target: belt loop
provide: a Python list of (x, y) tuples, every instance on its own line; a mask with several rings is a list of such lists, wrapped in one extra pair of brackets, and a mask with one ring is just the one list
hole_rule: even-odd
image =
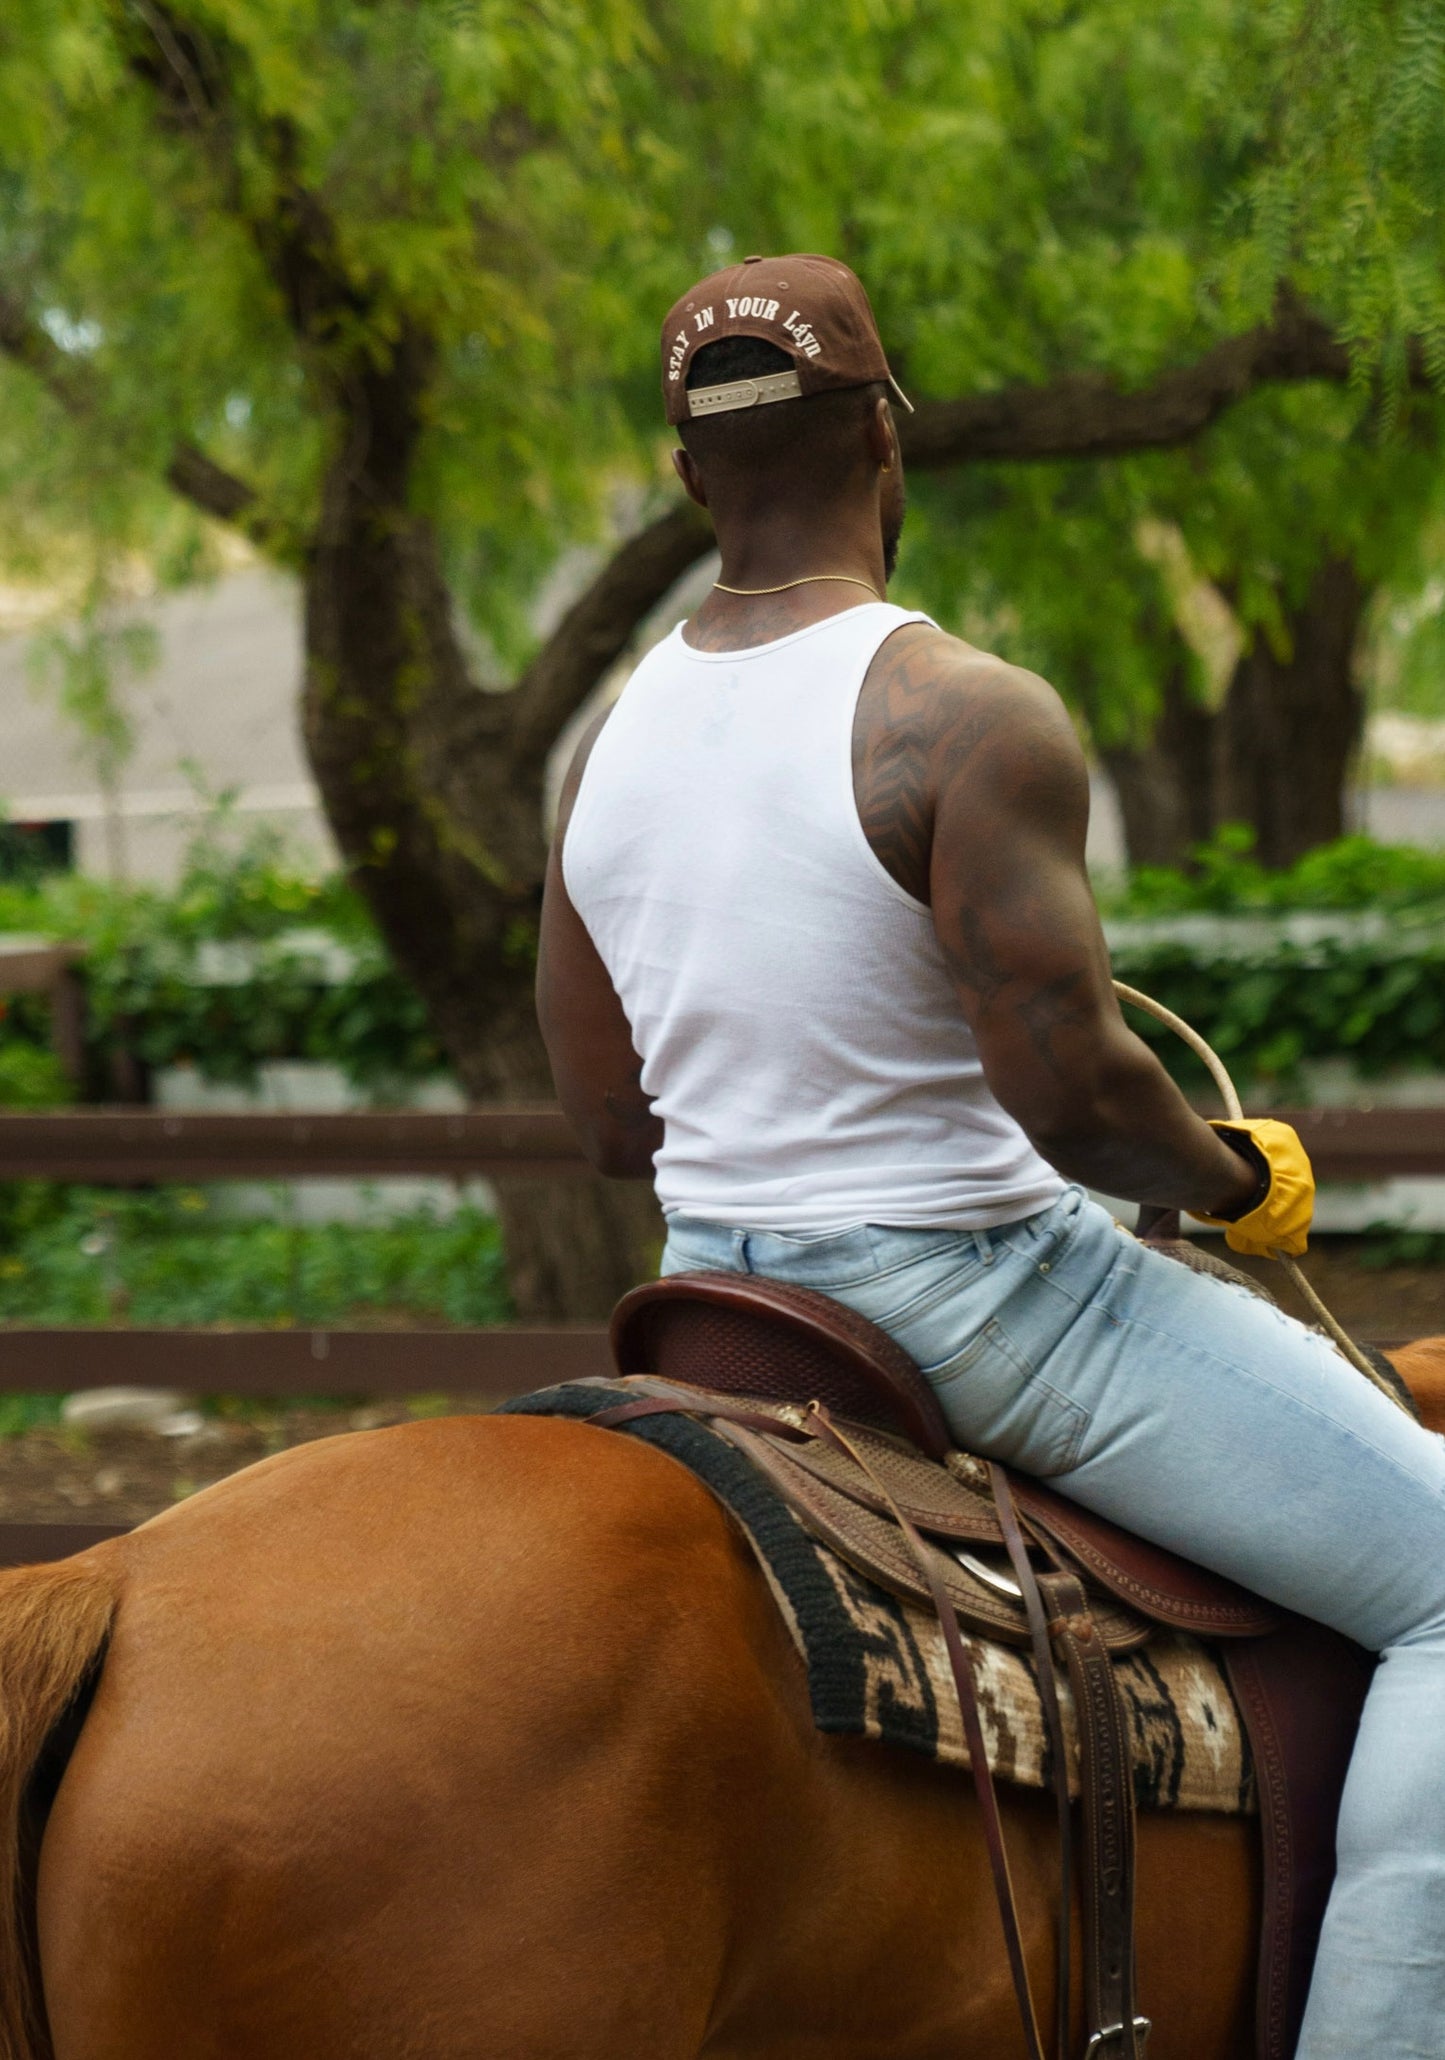
[(749, 1234), (745, 1231), (735, 1232), (735, 1255), (739, 1263), (739, 1270), (750, 1276), (754, 1271), (751, 1259)]
[(986, 1230), (977, 1228), (971, 1233), (977, 1256), (982, 1264), (992, 1264), (993, 1252), (991, 1234)]

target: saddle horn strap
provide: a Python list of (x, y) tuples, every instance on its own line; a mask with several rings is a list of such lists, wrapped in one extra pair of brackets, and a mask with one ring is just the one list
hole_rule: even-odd
[(887, 1503), (923, 1574), (942, 1630), (957, 1693), (1020, 2019), (1030, 2060), (1046, 2060), (1028, 1974), (999, 1805), (984, 1740), (972, 1665), (951, 1601), (937, 1573), (932, 1550), (863, 1453), (832, 1420), (822, 1403), (809, 1403), (809, 1420), (818, 1435), (837, 1447), (861, 1469)]
[(1099, 2054), (1118, 2040), (1117, 2060), (1144, 2060), (1149, 2022), (1136, 2016), (1134, 1989), (1134, 1811), (1131, 1758), (1123, 1709), (1108, 1654), (1090, 1616), (1083, 1585), (1072, 1573), (1042, 1575), (1038, 1584), (1052, 1614), (1049, 1630), (1068, 1670), (1078, 1723), (1084, 1844), (1084, 1981), (1086, 2022), (1091, 2033), (1088, 2054)]
[(1045, 1608), (1004, 1469), (990, 1460), (988, 1473), (1000, 1526), (1026, 1612), (1042, 1709), (1052, 1757), (1053, 1785), (1058, 1823), (1060, 1880), (1056, 1958), (1057, 1964), (1056, 2036), (1058, 2060), (1068, 2060), (1071, 1960), (1070, 1926), (1073, 1872), (1072, 1825), (1066, 1745), (1057, 1690), (1056, 1667)]

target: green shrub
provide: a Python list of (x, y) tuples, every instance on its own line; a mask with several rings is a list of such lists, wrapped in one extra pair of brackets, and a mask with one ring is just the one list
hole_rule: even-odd
[(53, 1052), (24, 1036), (3, 1037), (5, 1015), (0, 1002), (0, 1109), (43, 1108), (63, 1104), (71, 1099), (71, 1085)]
[[(1188, 869), (1143, 868), (1107, 903), (1114, 970), (1120, 979), (1152, 995), (1197, 1027), (1239, 1077), (1274, 1082), (1280, 1092), (1299, 1093), (1302, 1064), (1343, 1057), (1363, 1077), (1404, 1069), (1445, 1070), (1445, 852), (1382, 845), (1354, 836), (1314, 850), (1288, 871), (1268, 872), (1252, 857), (1253, 833), (1236, 825), (1199, 850)], [(1204, 1070), (1171, 1032), (1131, 1009), (1128, 1019), (1186, 1086), (1213, 1097)], [(1251, 925), (1190, 924), (1191, 917), (1253, 917)], [(1312, 924), (1290, 920), (1312, 912), (1323, 919)]]
[(1189, 912), (1241, 913), (1264, 910), (1344, 910), (1445, 905), (1445, 851), (1379, 844), (1366, 836), (1350, 836), (1312, 850), (1288, 870), (1268, 871), (1253, 856), (1255, 832), (1243, 824), (1224, 826), (1212, 841), (1197, 848), (1188, 868), (1138, 867), (1125, 886), (1106, 896), (1107, 911), (1130, 918)]
[(467, 1326), (503, 1322), (509, 1313), (499, 1231), (493, 1218), (466, 1207), (445, 1218), (423, 1209), (381, 1225), (300, 1225), (274, 1220), (243, 1221), (218, 1215), (209, 1191), (168, 1187), (142, 1194), (28, 1183), (30, 1206), (22, 1221), (10, 1221), (0, 1244), (0, 1324), (51, 1325), (127, 1323), (158, 1327), (220, 1323), (267, 1326), (334, 1325), (367, 1312)]
[[(274, 837), (254, 832), (236, 849), (226, 846), (223, 823), (197, 839), (175, 893), (116, 889), (76, 876), (51, 876), (28, 886), (0, 885), (0, 928), (36, 932), (85, 944), (94, 1079), (104, 1083), (114, 1049), (126, 1046), (153, 1067), (189, 1061), (210, 1079), (246, 1084), (267, 1059), (306, 1059), (333, 1063), (376, 1099), (446, 1068), (419, 998), (393, 969), (363, 903), (341, 879), (309, 880), (284, 864)], [(1213, 938), (1122, 936), (1114, 946), (1115, 971), (1193, 1021), (1235, 1070), (1294, 1088), (1304, 1061), (1344, 1055), (1365, 1075), (1406, 1067), (1445, 1068), (1445, 854), (1350, 837), (1311, 853), (1288, 871), (1269, 873), (1253, 858), (1251, 834), (1235, 827), (1201, 849), (1188, 869), (1143, 868), (1106, 906), (1110, 917), (1132, 923), (1196, 916), (1287, 918), (1292, 911), (1340, 912), (1340, 933), (1302, 944), (1276, 931), (1238, 946)], [(0, 1020), (0, 1106), (34, 1106), (66, 1098), (50, 1052), (44, 1003), (19, 996)], [(1175, 1038), (1141, 1018), (1137, 1024), (1181, 1079), (1202, 1088), (1205, 1076)], [(241, 947), (244, 977), (228, 985), (200, 978), (218, 947)], [(1377, 936), (1349, 933), (1352, 911), (1389, 912), (1392, 923)], [(321, 961), (339, 945), (347, 957), (339, 977)], [(0, 1189), (0, 1232), (16, 1206)]]
[[(1200, 1031), (1240, 1079), (1274, 1079), (1282, 1088), (1297, 1091), (1299, 1068), (1304, 1061), (1343, 1058), (1366, 1078), (1401, 1069), (1445, 1070), (1445, 934), (1436, 933), (1411, 956), (1391, 959), (1376, 946), (1342, 940), (1299, 949), (1280, 939), (1263, 958), (1206, 957), (1180, 943), (1114, 948), (1116, 976), (1164, 1003)], [(1192, 1090), (1208, 1085), (1203, 1069), (1172, 1032), (1131, 1008), (1130, 1025), (1154, 1045), (1170, 1070)]]
[[(447, 1065), (416, 992), (396, 973), (363, 903), (342, 878), (310, 879), (285, 865), (275, 834), (254, 830), (234, 849), (212, 825), (193, 844), (175, 892), (115, 887), (76, 875), (51, 875), (26, 885), (0, 884), (0, 931), (29, 932), (84, 945), (90, 1055), (97, 1082), (108, 1079), (111, 1053), (125, 1047), (151, 1067), (189, 1061), (212, 1080), (247, 1084), (266, 1060), (301, 1059), (336, 1063), (358, 1085), (379, 1096), (394, 1084), (435, 1075)], [(0, 1068), (0, 1103), (18, 1104), (41, 1078), (38, 1058), (48, 1039), (44, 1003), (26, 996), (0, 1020), (0, 1053), (18, 1054)], [(218, 984), (204, 962), (217, 946), (241, 947), (243, 977)], [(338, 948), (350, 963), (340, 977), (321, 960)], [(65, 1099), (53, 1074), (54, 1100)]]

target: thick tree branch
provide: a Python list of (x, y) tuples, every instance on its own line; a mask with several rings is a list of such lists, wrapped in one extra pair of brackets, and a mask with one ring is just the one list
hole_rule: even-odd
[(713, 546), (712, 525), (705, 515), (689, 501), (671, 508), (623, 544), (564, 617), (525, 672), (508, 702), (514, 713), (513, 752), (520, 768), (541, 763), (562, 727), (626, 648), (641, 621), (689, 568)]
[[(966, 462), (1107, 457), (1177, 445), (1196, 437), (1245, 394), (1266, 383), (1313, 380), (1343, 382), (1351, 375), (1350, 353), (1321, 319), (1294, 305), (1282, 303), (1271, 323), (1219, 343), (1191, 364), (1166, 371), (1148, 385), (1130, 391), (1100, 372), (1066, 376), (1045, 386), (1012, 388), (950, 402), (923, 402), (915, 414), (899, 421), (905, 462), (918, 469), (935, 469)], [(1423, 380), (1423, 368), (1413, 367), (1413, 377)]]
[(221, 467), (193, 445), (183, 443), (176, 446), (164, 476), (173, 489), (205, 512), (224, 522), (244, 525), (257, 500), (254, 489)]
[(351, 346), (375, 314), (375, 291), (352, 276), (343, 261), (334, 219), (300, 176), (300, 142), (293, 122), (285, 118), (254, 120), (249, 139), (270, 173), (270, 184), (243, 170), (234, 68), (237, 53), (223, 35), (202, 30), (157, 0), (126, 0), (121, 33), (132, 73), (153, 95), (161, 124), (198, 147), (218, 179), (225, 207), (245, 227), (282, 299), (290, 327), (300, 343), (313, 348), (342, 342)]

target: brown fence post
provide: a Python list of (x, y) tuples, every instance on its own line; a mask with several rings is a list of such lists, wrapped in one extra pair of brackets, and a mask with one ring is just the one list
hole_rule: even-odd
[(75, 964), (67, 961), (58, 966), (50, 991), (52, 1048), (66, 1077), (79, 1093), (83, 1087), (85, 1074), (85, 1032), (86, 1002), (83, 976)]

